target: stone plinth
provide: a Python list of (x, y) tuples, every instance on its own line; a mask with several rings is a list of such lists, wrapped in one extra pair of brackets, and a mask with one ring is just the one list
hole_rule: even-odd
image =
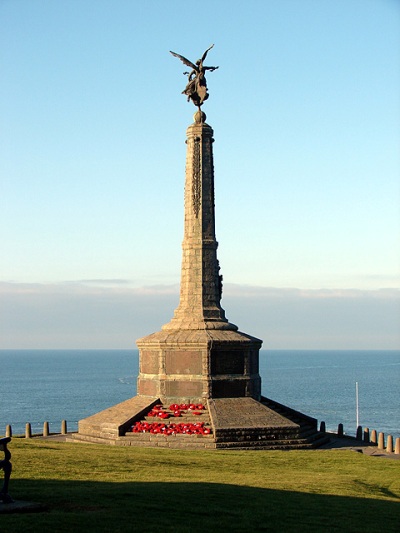
[(201, 330), (163, 330), (136, 341), (140, 351), (140, 364), (138, 382), (138, 395), (159, 398), (164, 402), (203, 402), (209, 398), (238, 397), (252, 397), (259, 400), (261, 393), (261, 381), (258, 367), (260, 340), (240, 332), (229, 330)]
[[(237, 398), (213, 398), (204, 403), (205, 409), (201, 411), (200, 416), (191, 415), (189, 410), (178, 418), (173, 417), (162, 421), (168, 424), (179, 422), (187, 423), (201, 421), (211, 430), (209, 434), (189, 434), (180, 433), (168, 434), (149, 430), (141, 432), (131, 432), (129, 426), (134, 427), (137, 422), (159, 423), (162, 419), (149, 416), (149, 411), (156, 403), (160, 403), (159, 399), (151, 398), (144, 410), (143, 403), (128, 405), (133, 399), (108, 409), (81, 422), (79, 426), (79, 434), (71, 436), (68, 440), (116, 445), (121, 446), (156, 447), (178, 449), (306, 449), (322, 446), (329, 441), (329, 437), (318, 432), (316, 420), (266, 398), (257, 401), (252, 398), (239, 397)], [(109, 432), (111, 422), (113, 431)], [(127, 416), (130, 420), (127, 425)]]

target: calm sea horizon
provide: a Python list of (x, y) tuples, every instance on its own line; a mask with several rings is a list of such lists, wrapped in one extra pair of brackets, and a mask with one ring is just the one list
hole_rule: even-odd
[[(338, 424), (342, 422), (346, 434), (356, 435), (356, 381), (359, 393), (359, 424), (397, 438), (400, 434), (400, 350), (261, 350), (260, 355), (260, 373), (262, 380), (262, 394), (326, 423), (328, 431), (336, 431)], [(6, 425), (11, 424), (14, 434), (24, 433), (26, 423), (31, 422), (33, 432), (42, 432), (44, 420), (50, 422), (50, 432), (60, 432), (61, 420), (67, 420), (69, 431), (75, 431), (79, 420), (125, 400), (135, 395), (139, 361), (137, 350), (0, 350), (0, 435), (4, 435)]]

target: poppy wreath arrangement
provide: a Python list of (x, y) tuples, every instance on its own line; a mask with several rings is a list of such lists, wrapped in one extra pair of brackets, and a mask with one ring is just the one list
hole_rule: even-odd
[(187, 411), (195, 415), (201, 415), (205, 408), (203, 404), (175, 404), (170, 405), (168, 411), (164, 409), (163, 404), (158, 404), (153, 407), (146, 416), (153, 417), (158, 417), (164, 419), (169, 418), (171, 415), (175, 417), (179, 417), (186, 413)]
[[(192, 435), (207, 435), (211, 434), (211, 428), (205, 427), (204, 422), (188, 423), (190, 422), (174, 423), (152, 422), (143, 421), (137, 422), (130, 428), (133, 433), (142, 433), (161, 434), (166, 436), (179, 434)], [(196, 415), (201, 415), (205, 408), (203, 404), (171, 404), (169, 407), (169, 412), (162, 407), (161, 403), (153, 407), (146, 416), (158, 418), (164, 420), (173, 417), (180, 417), (187, 412)]]

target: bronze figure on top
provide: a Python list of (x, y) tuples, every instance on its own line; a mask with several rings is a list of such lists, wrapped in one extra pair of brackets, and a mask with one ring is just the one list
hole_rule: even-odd
[(188, 75), (188, 83), (182, 94), (188, 95), (187, 101), (192, 100), (193, 102), (199, 109), (203, 103), (209, 96), (207, 89), (205, 73), (208, 70), (212, 72), (220, 67), (213, 67), (205, 66), (203, 63), (206, 58), (208, 52), (212, 49), (214, 45), (211, 45), (204, 53), (201, 59), (197, 60), (195, 64), (179, 54), (169, 51), (172, 55), (178, 58), (186, 65), (192, 68), (192, 72), (184, 72), (184, 75)]

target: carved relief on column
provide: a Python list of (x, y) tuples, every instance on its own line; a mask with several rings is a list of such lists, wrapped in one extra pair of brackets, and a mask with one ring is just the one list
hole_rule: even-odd
[(212, 144), (214, 141), (213, 137), (210, 140), (211, 144), (210, 145), (210, 157), (211, 179), (211, 192), (210, 205), (212, 212), (214, 222), (215, 224), (215, 195), (214, 174), (214, 160), (213, 155)]
[(200, 210), (201, 202), (201, 159), (200, 155), (201, 141), (200, 137), (195, 137), (194, 141), (193, 152), (193, 170), (192, 193), (192, 198), (193, 208), (196, 218), (198, 218)]

